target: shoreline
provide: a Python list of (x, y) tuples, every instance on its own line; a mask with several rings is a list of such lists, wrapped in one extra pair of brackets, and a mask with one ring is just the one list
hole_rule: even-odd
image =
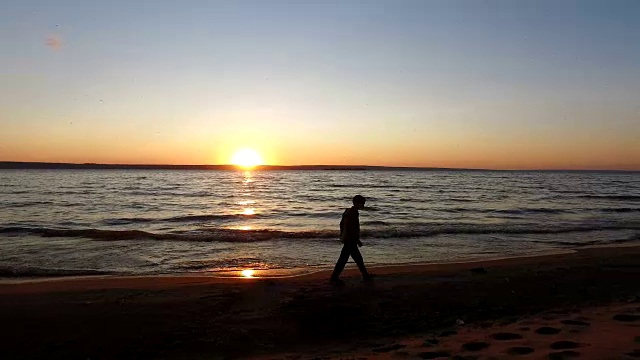
[[(124, 275), (114, 274), (25, 277), (0, 277), (0, 295), (4, 293), (5, 288), (12, 286), (48, 284), (56, 283), (53, 287), (58, 291), (73, 290), (76, 286), (80, 286), (84, 289), (99, 289), (101, 285), (110, 288), (121, 286), (128, 288), (149, 285), (149, 281), (156, 279), (168, 280), (163, 285), (174, 286), (181, 286), (202, 283), (228, 283), (238, 281), (298, 280), (318, 280), (330, 277), (332, 266), (301, 272), (306, 268), (277, 269), (282, 272), (293, 271), (301, 271), (300, 273), (273, 275), (269, 274), (270, 270), (253, 270), (259, 273), (250, 277), (242, 276), (241, 270), (220, 271), (220, 273), (233, 273), (237, 275), (215, 275), (219, 273), (189, 273), (134, 275)], [(389, 275), (416, 272), (436, 272), (445, 269), (453, 270), (457, 269), (462, 270), (475, 267), (491, 267), (520, 260), (533, 261), (540, 260), (544, 261), (546, 257), (552, 257), (576, 253), (583, 249), (595, 248), (596, 246), (575, 249), (553, 250), (532, 254), (513, 256), (503, 256), (480, 258), (458, 261), (401, 263), (397, 264), (384, 264), (367, 266), (371, 273)], [(342, 274), (350, 276), (358, 276), (357, 270), (351, 259)], [(615, 244), (599, 246), (605, 248), (630, 247), (640, 247), (640, 243), (633, 244)], [(39, 291), (46, 291), (53, 290), (43, 286)]]
[[(97, 289), (130, 288), (149, 289), (167, 286), (174, 287), (203, 284), (216, 284), (254, 281), (287, 280), (291, 281), (322, 280), (330, 276), (333, 267), (328, 266), (324, 268), (320, 268), (296, 274), (268, 275), (269, 270), (254, 270), (262, 274), (248, 277), (241, 275), (241, 270), (223, 272), (238, 274), (225, 276), (202, 273), (181, 273), (169, 274), (129, 275), (110, 274), (104, 275), (82, 275), (31, 277), (0, 277), (0, 295), (8, 293), (62, 291)], [(598, 249), (636, 248), (640, 251), (640, 242), (617, 244), (591, 245), (572, 249), (560, 249), (531, 254), (515, 256), (501, 256), (446, 262), (386, 264), (367, 266), (371, 272), (380, 275), (404, 274), (413, 272), (424, 273), (435, 273), (445, 271), (459, 271), (479, 267), (507, 266), (519, 261), (529, 264), (539, 262), (557, 261), (557, 257)], [(360, 275), (351, 259), (343, 272), (343, 276), (356, 277)], [(283, 270), (301, 270), (305, 268), (293, 268)], [(160, 283), (152, 281), (163, 279)]]

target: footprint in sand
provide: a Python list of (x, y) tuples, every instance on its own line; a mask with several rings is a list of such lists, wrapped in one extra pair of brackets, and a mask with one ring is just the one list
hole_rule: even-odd
[(549, 327), (545, 326), (537, 329), (535, 331), (536, 334), (545, 335), (552, 335), (560, 333), (561, 330), (557, 328)]
[(617, 321), (626, 322), (635, 322), (639, 320), (640, 320), (640, 315), (619, 314), (618, 314), (613, 316), (613, 319)]
[(477, 341), (473, 342), (469, 342), (462, 345), (462, 349), (466, 351), (479, 351), (487, 348), (491, 345), (490, 344), (485, 342), (480, 342)]
[(565, 360), (572, 359), (580, 357), (581, 354), (578, 352), (569, 350), (565, 350), (565, 351), (549, 353), (548, 355), (548, 359), (551, 360)]
[(580, 344), (577, 343), (572, 341), (556, 341), (550, 345), (550, 348), (556, 350), (574, 349), (580, 347)]
[(501, 332), (499, 333), (495, 333), (489, 336), (493, 339), (502, 341), (511, 340), (522, 339), (522, 336), (518, 334), (514, 333)]
[(517, 347), (508, 348), (507, 353), (510, 355), (526, 355), (534, 352), (534, 349), (530, 347), (519, 346)]

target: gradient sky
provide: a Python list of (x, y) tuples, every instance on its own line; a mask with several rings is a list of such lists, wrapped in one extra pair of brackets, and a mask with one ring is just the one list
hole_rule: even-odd
[(4, 1), (0, 2), (0, 160), (74, 162), (200, 164), (228, 163), (237, 149), (254, 148), (271, 164), (350, 164), (527, 169), (534, 168), (640, 169), (640, 1), (444, 1), (93, 1)]

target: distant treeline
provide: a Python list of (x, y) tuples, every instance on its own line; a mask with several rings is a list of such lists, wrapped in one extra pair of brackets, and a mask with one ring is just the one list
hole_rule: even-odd
[[(107, 170), (111, 169), (130, 170), (228, 170), (245, 170), (237, 165), (161, 165), (139, 164), (125, 164), (69, 163), (27, 162), (0, 161), (0, 169), (66, 169)], [(362, 165), (295, 165), (291, 166), (277, 165), (259, 165), (250, 169), (253, 170), (267, 171), (282, 170), (307, 170), (311, 171), (316, 170), (343, 170), (364, 171), (368, 170), (387, 171), (517, 171), (528, 172), (535, 171), (558, 172), (599, 172), (622, 173), (638, 173), (638, 171), (628, 170), (515, 170), (470, 169), (460, 168), (409, 167), (372, 166)]]
[[(0, 162), (0, 169), (92, 169), (90, 170), (109, 169), (144, 170), (243, 170), (243, 168), (233, 165), (160, 165), (138, 164), (124, 164), (68, 163), (28, 162)], [(397, 167), (375, 166), (325, 165), (297, 165), (293, 166), (271, 165), (259, 165), (250, 169), (255, 170), (354, 170), (405, 170), (410, 171), (433, 170), (465, 170), (463, 169), (430, 168), (416, 167)]]

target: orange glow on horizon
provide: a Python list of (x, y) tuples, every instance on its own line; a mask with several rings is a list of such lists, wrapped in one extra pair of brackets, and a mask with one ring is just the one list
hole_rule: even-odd
[[(640, 170), (640, 160), (637, 142), (632, 141), (633, 132), (628, 132), (629, 136), (622, 138), (598, 138), (577, 137), (563, 141), (556, 138), (545, 138), (546, 143), (541, 143), (534, 139), (523, 137), (516, 139), (493, 138), (486, 140), (448, 138), (444, 137), (433, 139), (426, 136), (424, 140), (405, 138), (401, 143), (391, 138), (385, 142), (356, 144), (326, 141), (327, 137), (318, 136), (291, 140), (267, 137), (261, 140), (251, 138), (249, 147), (254, 148), (262, 161), (234, 162), (239, 169), (252, 170), (237, 164), (257, 163), (288, 166), (301, 165), (354, 165), (399, 166), (528, 170), (533, 169), (590, 169), (613, 170)], [(68, 135), (55, 133), (47, 138), (36, 135), (24, 139), (16, 135), (0, 146), (0, 161), (16, 161), (117, 164), (182, 165), (228, 164), (235, 154), (233, 150), (244, 141), (232, 139), (211, 149), (211, 142), (217, 142), (215, 138), (205, 138), (192, 142), (185, 142), (177, 138), (164, 138), (160, 141), (138, 140), (128, 135), (115, 148), (109, 137), (102, 139), (83, 138), (78, 140)]]

